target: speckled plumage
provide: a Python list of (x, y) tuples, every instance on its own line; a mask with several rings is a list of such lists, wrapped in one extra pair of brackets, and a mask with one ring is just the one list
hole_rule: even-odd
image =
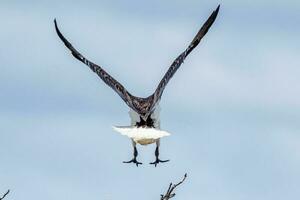
[(119, 95), (130, 108), (131, 125), (130, 127), (116, 128), (119, 133), (129, 136), (132, 140), (132, 142), (134, 149), (134, 158), (131, 160), (124, 163), (134, 162), (137, 166), (141, 163), (136, 160), (138, 154), (136, 144), (137, 143), (144, 145), (156, 142), (156, 148), (155, 152), (156, 160), (149, 164), (154, 164), (155, 166), (160, 162), (166, 162), (169, 160), (162, 160), (158, 159), (159, 153), (160, 138), (167, 135), (165, 131), (160, 131), (159, 110), (160, 112), (159, 104), (161, 97), (166, 86), (170, 80), (190, 53), (199, 43), (214, 22), (218, 14), (219, 8), (221, 6), (218, 6), (203, 25), (185, 51), (182, 52), (173, 62), (161, 80), (153, 94), (145, 98), (134, 96), (127, 91), (124, 86), (107, 73), (103, 68), (87, 59), (77, 51), (67, 39), (63, 36), (58, 27), (56, 20), (54, 20), (56, 32), (65, 45), (71, 52), (74, 57), (89, 67), (94, 72), (110, 87)]
[(167, 84), (192, 50), (197, 46), (203, 37), (207, 32), (215, 20), (219, 10), (219, 5), (217, 8), (211, 15), (198, 32), (190, 44), (185, 51), (180, 54), (174, 61), (169, 68), (158, 85), (154, 93), (149, 96), (144, 98), (135, 96), (129, 93), (122, 84), (121, 84), (110, 75), (100, 66), (90, 61), (80, 54), (72, 45), (62, 34), (58, 28), (56, 20), (54, 20), (56, 32), (65, 45), (71, 52), (74, 57), (82, 62), (88, 66), (94, 72), (110, 87), (121, 97), (130, 108), (146, 119), (153, 111), (160, 100), (163, 92)]

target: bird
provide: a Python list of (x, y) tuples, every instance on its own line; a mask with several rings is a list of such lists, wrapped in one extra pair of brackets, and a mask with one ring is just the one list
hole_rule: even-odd
[(137, 97), (128, 92), (125, 87), (104, 70), (102, 67), (92, 62), (86, 58), (74, 48), (72, 44), (64, 37), (58, 27), (56, 19), (54, 19), (55, 30), (58, 36), (74, 57), (89, 67), (94, 72), (111, 88), (118, 94), (131, 110), (129, 112), (131, 120), (131, 125), (126, 127), (114, 127), (116, 131), (131, 137), (133, 149), (133, 158), (128, 161), (124, 161), (124, 163), (133, 163), (137, 166), (143, 163), (137, 161), (138, 152), (136, 145), (139, 144), (146, 145), (156, 143), (155, 154), (155, 161), (150, 163), (156, 166), (160, 163), (168, 162), (170, 160), (162, 160), (159, 158), (160, 138), (168, 135), (170, 133), (160, 130), (160, 124), (159, 113), (160, 109), (159, 105), (164, 89), (172, 77), (182, 64), (186, 58), (199, 43), (208, 31), (214, 22), (219, 12), (220, 4), (211, 14), (188, 46), (173, 62), (169, 67), (153, 93), (147, 97)]

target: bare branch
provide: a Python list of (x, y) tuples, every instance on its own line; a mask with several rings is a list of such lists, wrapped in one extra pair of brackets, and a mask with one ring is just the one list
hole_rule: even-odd
[[(182, 180), (176, 184), (173, 184), (172, 181), (169, 185), (168, 189), (164, 195), (162, 193), (161, 196), (160, 200), (168, 200), (172, 198), (176, 195), (173, 191), (186, 180), (187, 176), (187, 174), (185, 174)], [(1, 198), (0, 196), (0, 200), (2, 200), (9, 194), (10, 190), (8, 190)]]
[(3, 200), (10, 191), (9, 189), (1, 198), (0, 196), (0, 200)]
[(160, 200), (168, 200), (174, 197), (177, 194), (173, 193), (173, 192), (175, 188), (184, 182), (187, 177), (187, 174), (185, 174), (183, 178), (180, 182), (176, 184), (170, 183), (170, 184), (167, 191), (163, 196), (162, 194)]

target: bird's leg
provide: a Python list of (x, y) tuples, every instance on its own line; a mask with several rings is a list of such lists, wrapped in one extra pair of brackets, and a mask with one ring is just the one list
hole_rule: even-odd
[(134, 156), (133, 159), (132, 159), (129, 161), (123, 161), (123, 163), (135, 163), (138, 168), (139, 163), (140, 164), (142, 164), (142, 163), (137, 161), (136, 158), (138, 156), (138, 152), (136, 147), (136, 143), (132, 140), (132, 144), (134, 149), (133, 156)]
[(159, 157), (159, 150), (160, 142), (159, 138), (156, 142), (156, 148), (155, 152), (156, 160), (155, 161), (150, 163), (150, 164), (154, 164), (155, 166), (156, 167), (158, 163), (168, 162), (170, 160), (160, 160)]

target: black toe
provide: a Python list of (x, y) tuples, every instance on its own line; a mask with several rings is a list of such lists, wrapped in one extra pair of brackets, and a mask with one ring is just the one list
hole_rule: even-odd
[(171, 160), (161, 160), (158, 158), (157, 157), (155, 161), (150, 163), (150, 164), (154, 164), (155, 166), (156, 167), (158, 163), (162, 163), (170, 161)]
[(143, 163), (137, 161), (136, 158), (131, 159), (133, 160), (127, 161), (123, 161), (123, 163), (135, 163), (138, 168), (139, 163), (141, 166)]

